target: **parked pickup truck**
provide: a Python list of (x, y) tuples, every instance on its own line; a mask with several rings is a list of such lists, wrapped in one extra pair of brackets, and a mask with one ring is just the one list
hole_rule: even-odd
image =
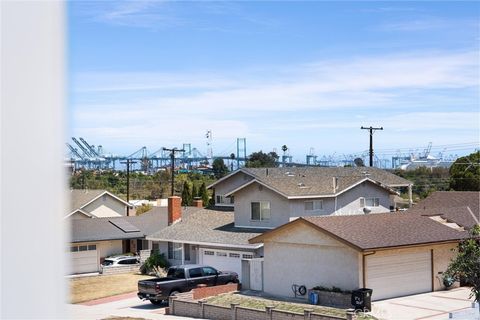
[(143, 300), (149, 299), (152, 304), (160, 304), (170, 296), (174, 295), (181, 292), (187, 292), (195, 288), (200, 284), (204, 284), (208, 286), (213, 286), (239, 282), (237, 273), (225, 271), (217, 271), (214, 267), (199, 265), (181, 265), (168, 268), (167, 277), (142, 280), (138, 281), (138, 297)]

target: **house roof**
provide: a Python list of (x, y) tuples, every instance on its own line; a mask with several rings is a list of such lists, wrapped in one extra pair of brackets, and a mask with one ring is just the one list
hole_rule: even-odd
[[(209, 186), (210, 188), (238, 173), (242, 172), (264, 183), (272, 188), (280, 191), (288, 195), (321, 194), (333, 194), (333, 178), (337, 177), (338, 192), (365, 178), (368, 178), (390, 188), (397, 187), (405, 187), (414, 183), (387, 171), (372, 167), (283, 167), (281, 168), (242, 168), (218, 180)], [(306, 188), (298, 188), (299, 184), (303, 184)]]
[[(289, 199), (311, 197), (329, 197), (338, 195), (366, 181), (375, 184), (393, 194), (398, 194), (391, 188), (397, 186), (408, 186), (411, 182), (380, 169), (372, 168), (334, 168), (312, 167), (303, 167), (301, 168), (269, 168), (255, 169), (251, 168), (243, 169), (249, 171), (254, 177), (254, 179), (225, 194), (230, 195), (253, 183), (258, 183), (280, 194)], [(334, 190), (334, 178), (336, 187)]]
[(468, 232), (464, 230), (452, 228), (429, 217), (446, 214), (452, 217), (456, 216), (459, 221), (471, 215), (468, 207), (457, 208), (422, 210), (420, 212), (413, 210), (403, 213), (388, 213), (363, 215), (303, 217), (250, 240), (251, 243), (263, 242), (268, 237), (278, 232), (292, 224), (304, 223), (360, 251), (419, 245), (446, 242), (455, 242), (467, 236)]
[(448, 208), (466, 206), (470, 207), (473, 213), (478, 217), (480, 213), (480, 192), (476, 191), (438, 191), (433, 193), (426, 198), (417, 203), (414, 207), (414, 209)]
[[(151, 233), (164, 228), (168, 225), (167, 208), (163, 207), (156, 207), (139, 216), (114, 217), (89, 219), (79, 219), (69, 220), (71, 231), (71, 242), (82, 242), (93, 241), (112, 240), (129, 239), (142, 238)], [(135, 227), (131, 230), (139, 230), (130, 232), (125, 227), (124, 229), (128, 231), (121, 230), (126, 221), (127, 225)]]
[(96, 189), (90, 190), (84, 190), (75, 189), (68, 191), (67, 197), (70, 201), (70, 213), (75, 211), (84, 207), (98, 198), (103, 195), (106, 194), (117, 200), (121, 202), (127, 206), (129, 203), (109, 192), (105, 190)]
[(157, 232), (147, 236), (147, 240), (177, 242), (224, 247), (250, 248), (254, 249), (262, 245), (249, 244), (248, 240), (264, 232), (264, 230), (251, 228), (239, 228), (234, 226), (234, 213), (230, 212), (204, 209), (200, 209), (187, 216), (183, 216), (181, 221), (175, 223)]

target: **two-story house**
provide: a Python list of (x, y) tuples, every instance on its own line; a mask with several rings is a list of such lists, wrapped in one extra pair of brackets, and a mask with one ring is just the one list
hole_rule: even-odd
[(398, 188), (404, 188), (411, 191), (412, 182), (380, 169), (361, 167), (353, 168), (301, 167), (297, 168), (244, 168), (232, 173), (208, 187), (214, 189), (216, 206), (234, 208), (235, 214), (235, 226), (243, 227), (273, 228), (288, 222), (293, 218), (301, 216), (334, 215), (348, 215), (386, 212), (395, 210), (396, 206), (394, 200)]
[(251, 169), (243, 168), (219, 180), (209, 187), (214, 188), (216, 199), (216, 210), (200, 209), (183, 216), (178, 200), (169, 201), (169, 209), (179, 213), (172, 216), (168, 227), (148, 236), (147, 240), (158, 242), (158, 246), (172, 264), (194, 263), (209, 264), (221, 270), (229, 270), (237, 272), (242, 277), (242, 260), (263, 256), (263, 244), (249, 244), (248, 239), (286, 223), (300, 216), (337, 215), (346, 215), (388, 212), (394, 209), (393, 196), (398, 193), (392, 188), (411, 187), (411, 182), (382, 170), (371, 168), (273, 168)]

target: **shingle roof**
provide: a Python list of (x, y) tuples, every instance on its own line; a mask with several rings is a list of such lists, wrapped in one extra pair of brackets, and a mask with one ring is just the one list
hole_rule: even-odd
[[(407, 213), (390, 213), (363, 215), (308, 217), (303, 217), (291, 223), (298, 223), (304, 221), (324, 232), (360, 250), (370, 250), (383, 248), (407, 246), (452, 241), (456, 241), (461, 239), (468, 235), (468, 231), (461, 231), (447, 226), (430, 218), (429, 216), (439, 215), (438, 209), (432, 209), (419, 212), (412, 210)], [(471, 214), (466, 208), (445, 209), (441, 211), (447, 213), (451, 216), (456, 215), (465, 217)], [(262, 242), (264, 237), (268, 237), (269, 232), (262, 236), (252, 239), (251, 242)], [(275, 232), (286, 226), (285, 225), (271, 231), (271, 233)]]
[(74, 211), (74, 210), (82, 208), (85, 205), (101, 195), (102, 194), (106, 192), (106, 190), (100, 190), (96, 189), (92, 190), (83, 190), (73, 189), (75, 190), (70, 190), (67, 195), (67, 199), (70, 199), (70, 212)]
[[(243, 168), (242, 171), (252, 176), (258, 181), (286, 196), (290, 197), (313, 196), (328, 196), (340, 193), (366, 179), (379, 184), (385, 188), (389, 188), (403, 186), (408, 186), (411, 182), (386, 171), (375, 168), (365, 167), (296, 167), (292, 168)], [(334, 178), (336, 178), (336, 183), (337, 187), (334, 192)]]
[[(93, 241), (110, 240), (129, 239), (142, 238), (149, 234), (162, 229), (168, 225), (167, 220), (167, 208), (163, 207), (156, 207), (151, 210), (139, 216), (100, 218), (79, 219), (67, 220), (67, 223), (71, 223), (71, 242), (80, 242)], [(118, 223), (116, 222), (126, 221), (140, 230), (137, 232), (125, 232), (110, 222)]]
[(249, 244), (248, 240), (264, 232), (263, 230), (246, 228), (239, 228), (234, 226), (234, 216), (233, 212), (229, 212), (204, 209), (192, 213), (188, 216), (184, 216), (181, 221), (148, 236), (147, 239), (151, 240), (193, 243), (201, 244), (200, 243), (216, 245), (245, 247), (246, 248), (254, 248), (259, 246)]
[(426, 198), (417, 203), (414, 207), (414, 209), (418, 209), (445, 208), (452, 208), (464, 206), (468, 206), (472, 211), (478, 217), (480, 213), (480, 192), (476, 191), (438, 191), (433, 193)]

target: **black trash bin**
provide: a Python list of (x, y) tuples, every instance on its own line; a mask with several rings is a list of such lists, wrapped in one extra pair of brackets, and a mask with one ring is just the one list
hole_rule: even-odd
[(354, 306), (355, 310), (370, 311), (371, 311), (371, 298), (373, 290), (372, 289), (364, 288), (359, 288), (361, 289), (354, 290), (352, 293), (351, 300), (351, 304)]

